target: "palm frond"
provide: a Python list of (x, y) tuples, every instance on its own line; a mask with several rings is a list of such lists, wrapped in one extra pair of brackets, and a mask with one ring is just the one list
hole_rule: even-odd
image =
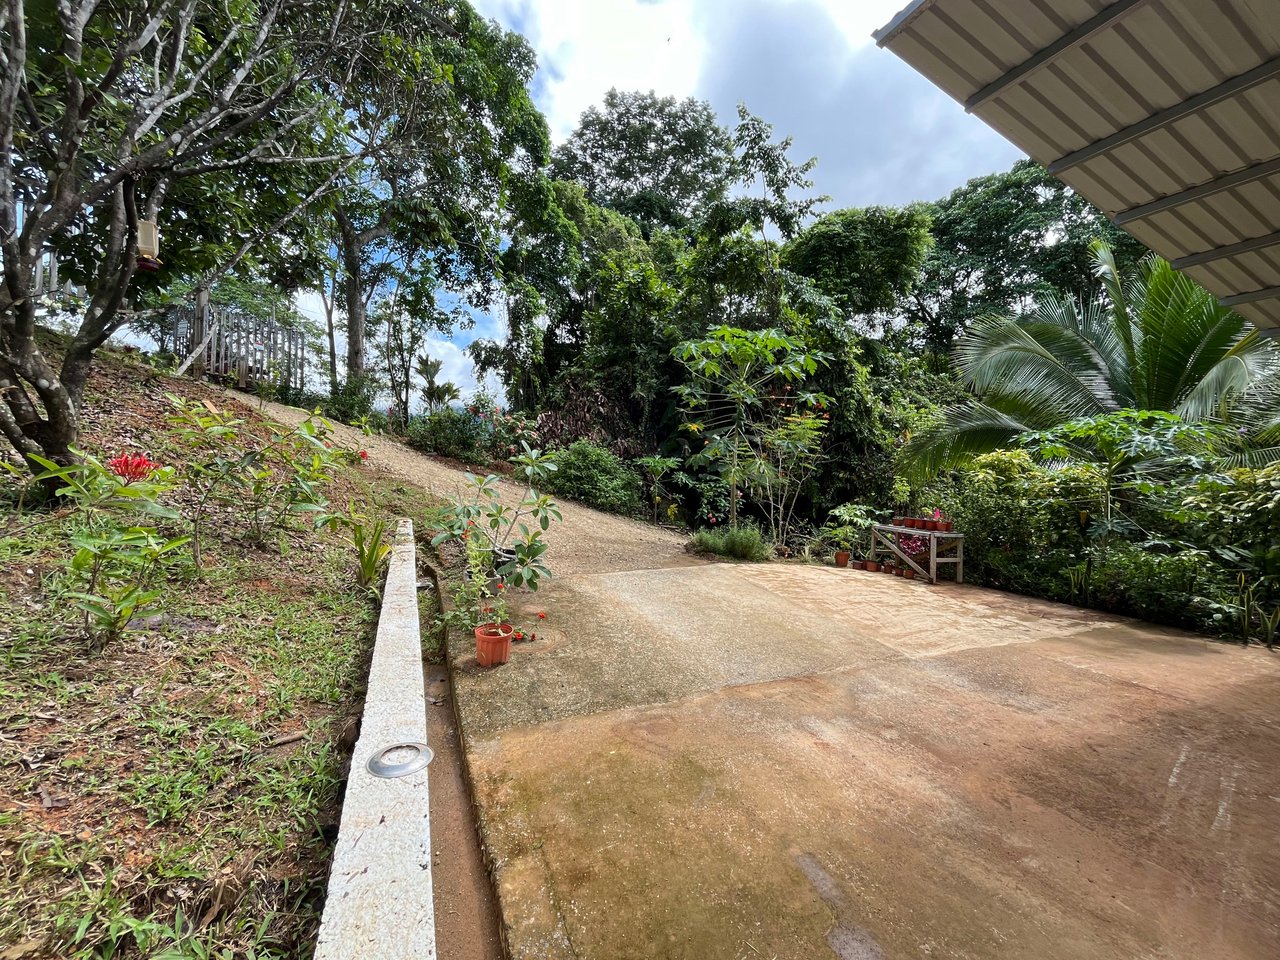
[(1017, 437), (1032, 429), (1015, 416), (978, 401), (968, 402), (945, 409), (934, 423), (923, 433), (912, 439), (901, 451), (901, 465), (910, 482), (919, 482), (929, 478), (941, 471), (959, 466), (976, 456), (1008, 446)]

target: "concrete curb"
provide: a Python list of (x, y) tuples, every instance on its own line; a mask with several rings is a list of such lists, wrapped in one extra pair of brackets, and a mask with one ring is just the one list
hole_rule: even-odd
[(416, 555), (412, 522), (404, 518), (398, 524), (385, 585), (359, 739), (353, 753), (315, 956), (319, 960), (435, 958), (436, 952), (432, 884), (427, 767), (391, 780), (370, 773), (366, 763), (376, 754), (398, 743), (426, 743), (426, 708), (417, 589)]

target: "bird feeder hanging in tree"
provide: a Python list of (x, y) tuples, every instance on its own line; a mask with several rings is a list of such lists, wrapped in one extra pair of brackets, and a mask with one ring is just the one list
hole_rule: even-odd
[(157, 223), (153, 221), (139, 220), (137, 225), (138, 229), (136, 265), (139, 270), (150, 272), (157, 271), (162, 264), (158, 256), (159, 248), (159, 232)]

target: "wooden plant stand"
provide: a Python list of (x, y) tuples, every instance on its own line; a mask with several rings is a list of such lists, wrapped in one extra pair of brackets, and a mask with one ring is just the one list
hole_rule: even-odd
[[(874, 524), (871, 528), (871, 544), (870, 561), (877, 561), (878, 553), (883, 552), (891, 555), (909, 567), (932, 584), (937, 582), (938, 567), (942, 564), (954, 564), (956, 569), (955, 582), (963, 584), (964, 537), (962, 533), (934, 531), (883, 524)], [(918, 565), (900, 546), (903, 537), (928, 538), (929, 561), (927, 570)], [(954, 552), (939, 557), (940, 545), (943, 551), (950, 551), (954, 545)]]

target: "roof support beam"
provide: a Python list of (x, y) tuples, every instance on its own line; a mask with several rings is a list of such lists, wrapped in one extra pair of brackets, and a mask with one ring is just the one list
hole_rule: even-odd
[(1181, 270), (1280, 245), (1280, 231), (1211, 250), (1182, 257), (1173, 261), (1171, 265), (1176, 269)]
[(1180, 206), (1187, 203), (1206, 198), (1236, 187), (1247, 184), (1280, 172), (1280, 156), (1204, 183), (1179, 193), (1164, 197), (1119, 213), (1113, 218), (1116, 225), (1122, 226)]
[(1269, 288), (1231, 296), (1220, 298), (1219, 303), (1225, 307), (1231, 307), (1258, 302), (1265, 300), (1280, 298), (1280, 285)]
[(1150, 0), (1118, 0), (1056, 41), (981, 89), (965, 101), (966, 112), (973, 112), (1031, 74), (1053, 62), (1065, 53), (1082, 44), (1109, 27), (1136, 8), (1145, 4)]
[(1094, 143), (1066, 155), (1050, 164), (1047, 168), (1051, 174), (1058, 175), (1071, 168), (1179, 121), (1191, 115), (1241, 94), (1280, 75), (1280, 58), (1276, 58), (1204, 92), (1155, 114)]

